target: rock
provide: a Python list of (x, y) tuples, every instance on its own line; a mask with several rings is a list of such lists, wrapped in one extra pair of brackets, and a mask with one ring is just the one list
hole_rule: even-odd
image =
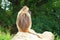
[[(42, 34), (40, 34), (36, 33), (38, 34), (36, 35), (30, 33), (25, 32), (27, 33), (22, 32), (19, 32), (11, 39), (14, 40), (54, 40), (54, 37), (52, 33), (50, 32), (45, 32)], [(41, 37), (40, 39), (37, 35), (39, 35)]]
[(39, 38), (35, 35), (29, 33), (19, 32), (13, 37), (13, 39), (11, 40), (39, 40)]

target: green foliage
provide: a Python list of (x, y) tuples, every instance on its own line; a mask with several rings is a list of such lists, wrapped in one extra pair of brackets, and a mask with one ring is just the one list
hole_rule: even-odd
[(0, 40), (11, 40), (11, 36), (9, 30), (5, 29), (7, 28), (2, 28), (4, 27), (0, 25)]
[(60, 40), (60, 36), (56, 36), (55, 40)]
[(11, 38), (10, 33), (4, 34), (5, 33), (0, 33), (0, 40), (11, 40)]
[(55, 39), (53, 40), (60, 40), (60, 36), (55, 33)]
[(7, 0), (11, 2), (12, 3), (8, 6), (9, 10), (3, 9), (2, 9), (0, 5), (0, 25), (5, 27), (9, 27), (10, 28), (15, 25), (16, 21), (17, 14), (20, 9), (25, 5), (27, 5), (30, 9), (32, 12), (31, 16), (32, 14), (32, 23), (33, 21), (32, 25), (33, 23), (32, 28), (33, 29), (37, 32), (39, 32), (50, 31), (54, 33), (55, 31), (59, 36), (60, 34), (60, 0)]

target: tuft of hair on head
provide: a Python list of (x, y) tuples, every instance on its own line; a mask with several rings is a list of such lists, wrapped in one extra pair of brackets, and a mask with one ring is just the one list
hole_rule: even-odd
[(29, 30), (31, 27), (32, 22), (31, 21), (31, 16), (29, 12), (29, 8), (26, 6), (25, 6), (18, 12), (16, 24), (19, 31), (25, 32), (29, 31)]
[(22, 11), (28, 12), (27, 11), (30, 9), (26, 6), (24, 6), (18, 13), (18, 15), (21, 14)]

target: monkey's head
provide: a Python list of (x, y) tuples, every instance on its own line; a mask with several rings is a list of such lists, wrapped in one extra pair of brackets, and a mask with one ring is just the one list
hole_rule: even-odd
[(19, 31), (21, 31), (26, 32), (30, 30), (32, 22), (31, 21), (31, 15), (28, 7), (26, 6), (25, 6), (18, 12), (16, 24)]

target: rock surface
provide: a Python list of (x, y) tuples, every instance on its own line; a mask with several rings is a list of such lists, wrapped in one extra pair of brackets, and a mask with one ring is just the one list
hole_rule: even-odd
[[(36, 35), (29, 33), (19, 32), (11, 39), (14, 40), (54, 40), (54, 37), (52, 33), (50, 32), (45, 32), (42, 34), (41, 35), (37, 33), (37, 35)], [(37, 36), (38, 35), (42, 38), (40, 38)]]

